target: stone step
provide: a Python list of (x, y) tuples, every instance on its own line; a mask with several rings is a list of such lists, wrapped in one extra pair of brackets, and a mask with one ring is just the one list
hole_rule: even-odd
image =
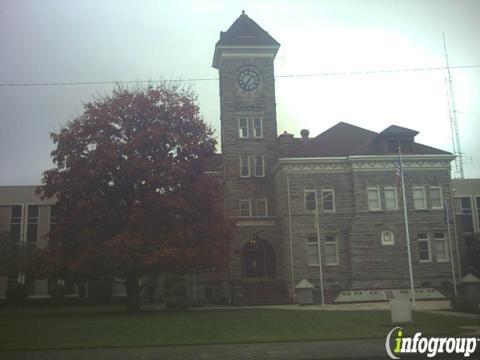
[(288, 298), (285, 286), (282, 281), (269, 279), (260, 279), (256, 280), (248, 279), (247, 281), (243, 281), (239, 286), (233, 286), (234, 295), (233, 300), (235, 305), (264, 305), (283, 304), (288, 303)]

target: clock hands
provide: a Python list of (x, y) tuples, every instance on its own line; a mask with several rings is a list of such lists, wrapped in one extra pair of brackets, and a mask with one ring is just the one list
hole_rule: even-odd
[(250, 81), (254, 79), (254, 77), (250, 75), (247, 79), (245, 83), (245, 84), (246, 89), (249, 85)]
[(260, 80), (258, 75), (255, 71), (248, 69), (241, 72), (238, 78), (238, 83), (243, 90), (245, 91), (249, 91), (253, 90), (257, 87)]

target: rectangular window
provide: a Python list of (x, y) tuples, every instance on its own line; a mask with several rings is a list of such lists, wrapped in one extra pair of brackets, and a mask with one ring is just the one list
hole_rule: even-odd
[(307, 212), (313, 212), (317, 210), (317, 194), (316, 190), (304, 190), (304, 194), (305, 210)]
[(263, 155), (255, 155), (254, 157), (254, 161), (255, 177), (264, 177), (264, 159)]
[(373, 211), (377, 210), (381, 210), (380, 197), (380, 191), (378, 187), (369, 187), (367, 188), (368, 206), (369, 210), (373, 210)]
[(412, 154), (413, 152), (413, 141), (411, 140), (402, 140), (401, 143), (401, 150), (402, 154)]
[(254, 137), (257, 138), (262, 138), (263, 136), (263, 123), (262, 118), (255, 118), (253, 119)]
[(325, 239), (325, 259), (326, 265), (337, 265), (339, 264), (338, 257), (338, 248), (336, 238), (335, 236), (326, 236)]
[(319, 266), (319, 261), (318, 240), (317, 235), (309, 235), (307, 238), (307, 262), (308, 266)]
[(471, 197), (467, 196), (463, 196), (461, 197), (455, 197), (454, 200), (455, 212), (462, 215), (463, 229), (465, 233), (474, 233), (474, 227), (472, 201)]
[(427, 208), (426, 204), (425, 193), (425, 188), (422, 186), (415, 186), (417, 187), (413, 187), (413, 196), (414, 208), (417, 209), (425, 209)]
[(434, 235), (435, 251), (435, 257), (437, 262), (444, 262), (449, 260), (449, 256), (448, 253), (446, 240), (445, 235), (444, 233), (435, 233)]
[(443, 202), (442, 191), (440, 186), (431, 186), (430, 188), (430, 192), (431, 208), (434, 209), (443, 209)]
[(250, 217), (251, 215), (251, 203), (250, 199), (241, 199), (243, 200), (239, 200), (239, 216), (242, 217)]
[(397, 140), (388, 140), (387, 143), (387, 153), (390, 154), (398, 154), (399, 148), (399, 141)]
[(57, 205), (53, 205), (51, 206), (50, 207), (50, 220), (49, 229), (51, 233), (54, 229), (57, 223), (58, 210), (58, 206)]
[(19, 242), (21, 241), (22, 217), (22, 206), (20, 205), (13, 205), (12, 207), (11, 205), (10, 227), (10, 238), (12, 242)]
[(248, 119), (246, 118), (240, 118), (238, 119), (239, 133), (239, 137), (242, 138), (248, 138)]
[(19, 283), (20, 283), (20, 273), (13, 271), (14, 272), (9, 272), (7, 276), (7, 280), (8, 284)]
[(38, 233), (38, 213), (39, 209), (38, 205), (29, 205), (28, 208), (27, 230), (26, 242), (35, 242), (37, 241)]
[(427, 234), (421, 233), (422, 234), (418, 234), (417, 241), (418, 239), (418, 246), (419, 258), (420, 262), (427, 262), (431, 261), (430, 248), (429, 240)]
[(472, 213), (472, 207), (471, 198), (468, 196), (464, 196), (462, 197), (455, 197), (454, 200), (455, 213), (460, 214), (467, 215), (471, 215)]
[(335, 202), (334, 204), (335, 199), (334, 194), (334, 190), (332, 189), (322, 189), (322, 201), (323, 211), (327, 211), (334, 212), (335, 210)]
[(259, 217), (263, 217), (267, 216), (267, 199), (256, 199), (255, 202), (255, 216)]
[(243, 155), (241, 156), (240, 157), (240, 177), (250, 177), (250, 157), (248, 156)]
[(398, 208), (398, 204), (396, 188), (392, 187), (386, 187), (384, 188), (385, 200), (385, 210), (397, 210)]

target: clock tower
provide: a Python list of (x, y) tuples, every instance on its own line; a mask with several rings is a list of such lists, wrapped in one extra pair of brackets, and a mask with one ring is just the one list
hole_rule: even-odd
[(232, 284), (242, 283), (247, 278), (260, 279), (278, 279), (280, 262), (279, 254), (280, 241), (277, 228), (272, 170), (278, 159), (274, 67), (274, 60), (280, 44), (254, 21), (243, 12), (226, 32), (220, 32), (220, 40), (216, 43), (213, 61), (213, 67), (219, 70), (220, 103), (221, 117), (221, 146), (224, 168), (225, 202), (227, 214), (236, 221), (236, 237), (229, 245), (228, 277)]

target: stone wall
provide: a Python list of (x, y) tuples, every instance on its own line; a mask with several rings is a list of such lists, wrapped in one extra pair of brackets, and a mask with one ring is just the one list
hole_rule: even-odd
[[(338, 165), (337, 170), (325, 166), (321, 171), (318, 166), (281, 165), (275, 177), (276, 202), (282, 240), (284, 263), (288, 266), (283, 272), (283, 278), (291, 294), (290, 237), (287, 191), (287, 174), (290, 186), (290, 205), (293, 251), (293, 271), (295, 285), (304, 277), (315, 285), (319, 285), (319, 268), (307, 265), (307, 236), (316, 234), (315, 214), (305, 212), (304, 189), (317, 189), (319, 205), (319, 225), (322, 250), (324, 288), (329, 289), (336, 286), (345, 289), (371, 289), (409, 287), (409, 273), (402, 199), (398, 193), (398, 210), (385, 211), (384, 186), (391, 187), (394, 183), (393, 163), (382, 169), (355, 170), (350, 162)], [(405, 181), (410, 229), (413, 272), (416, 286), (433, 286), (440, 287), (445, 282), (452, 282), (451, 261), (437, 262), (435, 258), (434, 241), (431, 240), (432, 262), (419, 262), (417, 233), (426, 233), (433, 236), (434, 231), (447, 234), (447, 226), (444, 221), (444, 210), (431, 210), (429, 186), (442, 186), (443, 198), (450, 206), (451, 202), (448, 167), (423, 168), (413, 167), (405, 170)], [(325, 235), (336, 235), (339, 255), (339, 265), (325, 266)], [(421, 185), (426, 187), (427, 210), (414, 210), (413, 205), (412, 185)], [(368, 209), (367, 186), (380, 186), (382, 211), (372, 211)], [(321, 211), (321, 188), (333, 188), (335, 192), (335, 213)], [(385, 230), (391, 230), (395, 237), (394, 245), (381, 245), (381, 233)], [(451, 233), (454, 262), (456, 266), (455, 237), (452, 226)]]

